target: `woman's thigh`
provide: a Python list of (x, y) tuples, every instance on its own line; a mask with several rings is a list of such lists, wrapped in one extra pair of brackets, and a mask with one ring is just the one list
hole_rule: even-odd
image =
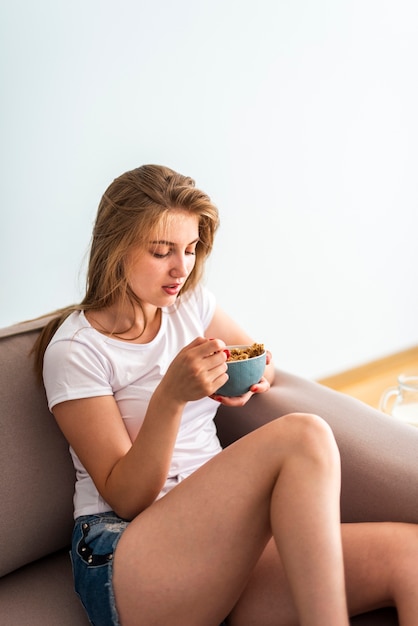
[(129, 625), (129, 614), (145, 615), (144, 624), (214, 626), (223, 620), (237, 600), (247, 581), (249, 573), (259, 558), (270, 535), (267, 488), (257, 489), (258, 478), (248, 473), (241, 454), (235, 456), (233, 448), (228, 448), (176, 487), (133, 520), (119, 542), (114, 561), (114, 584), (116, 600), (122, 623)]
[(271, 536), (270, 521), (270, 500), (277, 476), (277, 467), (289, 452), (289, 445), (299, 446), (302, 429), (309, 431), (309, 418), (300, 417), (296, 430), (293, 422), (282, 418), (255, 431), (229, 447), (133, 520), (119, 542), (115, 555), (114, 568), (114, 582), (116, 601), (123, 626), (136, 622), (133, 616), (141, 615), (145, 624), (211, 626), (219, 624), (235, 605), (247, 584), (249, 577)]

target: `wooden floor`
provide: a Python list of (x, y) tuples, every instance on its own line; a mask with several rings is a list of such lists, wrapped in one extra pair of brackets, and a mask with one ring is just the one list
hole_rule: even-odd
[(369, 404), (375, 408), (379, 408), (380, 399), (384, 391), (389, 387), (397, 385), (397, 379), (399, 374), (405, 374), (418, 375), (418, 346), (412, 348), (369, 363), (364, 365), (333, 376), (321, 379), (319, 382), (334, 389), (348, 394)]

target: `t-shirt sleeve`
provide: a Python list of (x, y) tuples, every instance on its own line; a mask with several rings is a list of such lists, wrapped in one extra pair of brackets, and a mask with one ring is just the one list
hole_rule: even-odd
[(110, 365), (97, 351), (74, 338), (68, 340), (54, 341), (48, 346), (44, 357), (43, 378), (50, 411), (58, 403), (69, 400), (108, 395), (114, 395), (110, 382)]

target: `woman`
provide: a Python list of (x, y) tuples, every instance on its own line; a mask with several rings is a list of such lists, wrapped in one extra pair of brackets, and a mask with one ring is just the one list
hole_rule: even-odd
[(308, 414), (290, 414), (263, 426), (222, 451), (213, 421), (218, 405), (243, 406), (254, 394), (267, 392), (274, 375), (270, 354), (263, 379), (241, 398), (220, 397), (216, 392), (227, 380), (225, 345), (253, 343), (252, 339), (216, 305), (213, 296), (200, 285), (205, 260), (211, 251), (219, 214), (208, 196), (195, 188), (193, 180), (164, 167), (148, 165), (123, 174), (108, 187), (100, 203), (92, 240), (86, 296), (80, 305), (62, 311), (46, 328), (37, 345), (38, 366), (42, 368), (49, 406), (70, 445), (77, 476), (76, 480), (72, 558), (76, 588), (93, 625), (218, 626), (223, 619), (231, 626), (272, 625), (348, 626), (348, 615), (391, 604), (397, 606), (402, 626), (416, 624), (418, 593), (414, 585), (418, 569), (417, 528), (406, 524), (339, 524), (340, 470), (339, 454), (331, 430), (320, 417)]

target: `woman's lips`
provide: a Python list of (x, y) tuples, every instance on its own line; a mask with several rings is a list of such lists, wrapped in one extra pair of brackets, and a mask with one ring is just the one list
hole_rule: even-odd
[(171, 285), (166, 285), (161, 288), (167, 293), (167, 294), (171, 296), (176, 295), (178, 294), (182, 286), (181, 284), (175, 284)]

